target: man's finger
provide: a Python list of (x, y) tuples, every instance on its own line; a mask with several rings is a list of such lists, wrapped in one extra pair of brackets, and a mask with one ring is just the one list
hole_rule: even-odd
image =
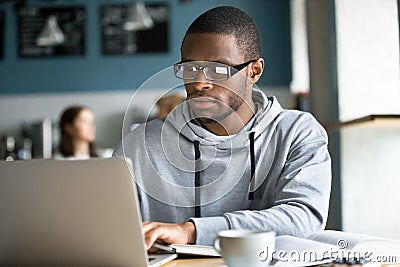
[(153, 247), (152, 245), (149, 250), (148, 248), (148, 252), (153, 253), (159, 252), (161, 250), (157, 248)]
[(155, 229), (149, 229), (145, 234), (146, 249), (148, 250), (152, 247), (153, 243), (157, 240), (159, 235)]
[(156, 227), (159, 223), (153, 222), (144, 222), (142, 225), (142, 229), (144, 233), (145, 233), (152, 229)]

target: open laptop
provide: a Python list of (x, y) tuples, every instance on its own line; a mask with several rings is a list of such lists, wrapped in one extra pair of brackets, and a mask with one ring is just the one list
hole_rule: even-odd
[(142, 225), (135, 185), (124, 159), (91, 159), (93, 160), (75, 161), (35, 160), (29, 161), (0, 162), (0, 266), (19, 266), (24, 265), (41, 266), (158, 266), (175, 258), (177, 254), (165, 254), (147, 255), (141, 225)]

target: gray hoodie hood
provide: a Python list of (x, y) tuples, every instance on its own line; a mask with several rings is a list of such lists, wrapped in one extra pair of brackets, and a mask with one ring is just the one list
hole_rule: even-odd
[(214, 146), (218, 149), (227, 149), (248, 147), (249, 143), (249, 135), (253, 131), (256, 139), (262, 132), (266, 130), (269, 123), (283, 110), (277, 101), (275, 97), (268, 97), (259, 90), (257, 89), (253, 89), (253, 101), (255, 102), (257, 109), (255, 116), (247, 123), (241, 131), (234, 135), (228, 137), (222, 136), (218, 136), (208, 131), (202, 127), (192, 122), (194, 118), (194, 116), (187, 103), (184, 103), (177, 108), (177, 112), (172, 112), (167, 118), (178, 132), (193, 142), (198, 140), (201, 146)]
[[(229, 136), (219, 136), (210, 132), (194, 122), (194, 116), (187, 102), (182, 103), (178, 108), (167, 117), (166, 122), (171, 124), (177, 132), (174, 136), (180, 138), (184, 137), (189, 141), (193, 143), (195, 156), (195, 189), (201, 186), (200, 178), (200, 173), (214, 161), (218, 153), (230, 152), (227, 158), (233, 163), (230, 167), (231, 170), (226, 170), (226, 173), (243, 173), (243, 168), (239, 165), (233, 165), (237, 162), (243, 162), (247, 156), (250, 160), (250, 169), (249, 194), (248, 196), (249, 200), (254, 199), (254, 191), (259, 187), (262, 182), (263, 177), (254, 177), (256, 170), (254, 141), (268, 130), (268, 126), (283, 110), (279, 104), (275, 97), (268, 97), (257, 89), (253, 89), (252, 96), (257, 109), (256, 113), (250, 121), (237, 134)], [(197, 196), (200, 192), (195, 190), (196, 206), (200, 206), (200, 201)], [(271, 140), (272, 131), (270, 131), (268, 140)], [(272, 164), (272, 158), (271, 159), (268, 165)], [(181, 158), (176, 163), (182, 162)], [(172, 153), (169, 158), (173, 158)], [(238, 160), (234, 158), (238, 156)], [(179, 140), (174, 141), (179, 143)]]

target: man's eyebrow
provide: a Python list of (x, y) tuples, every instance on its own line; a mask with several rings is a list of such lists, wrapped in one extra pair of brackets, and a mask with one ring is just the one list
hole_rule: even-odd
[(221, 60), (215, 60), (209, 61), (199, 60), (195, 60), (185, 59), (183, 57), (179, 63), (195, 62), (209, 62), (218, 63), (226, 65), (232, 65), (232, 64), (225, 62), (227, 61)]

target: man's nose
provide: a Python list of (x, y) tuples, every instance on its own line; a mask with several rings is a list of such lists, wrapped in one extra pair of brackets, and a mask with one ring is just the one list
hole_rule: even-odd
[(199, 91), (208, 90), (212, 88), (212, 84), (211, 81), (207, 80), (204, 73), (204, 69), (202, 69), (198, 71), (196, 76), (194, 80), (193, 81), (193, 87), (197, 90)]

